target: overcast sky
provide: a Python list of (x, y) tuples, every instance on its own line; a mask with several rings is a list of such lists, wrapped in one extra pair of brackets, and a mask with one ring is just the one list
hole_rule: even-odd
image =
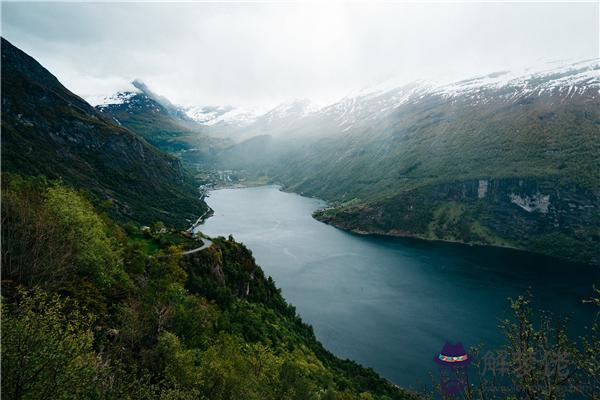
[(321, 103), (330, 102), (354, 90), (391, 78), (409, 81), (420, 78), (446, 80), (482, 73), (526, 67), (553, 60), (598, 58), (599, 3), (456, 3), (381, 3), (377, 4), (307, 3), (125, 3), (11, 3), (2, 1), (2, 36), (38, 60), (74, 92), (86, 98), (111, 94), (136, 77), (147, 83), (150, 88), (177, 103), (187, 105), (271, 105), (291, 98), (309, 98)]

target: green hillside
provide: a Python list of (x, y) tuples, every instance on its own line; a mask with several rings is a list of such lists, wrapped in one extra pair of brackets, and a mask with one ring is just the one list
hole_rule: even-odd
[(179, 160), (160, 151), (130, 131), (118, 125), (98, 112), (83, 100), (69, 91), (49, 72), (37, 62), (2, 38), (2, 167), (4, 172), (16, 172), (32, 176), (41, 175), (54, 179), (61, 179), (71, 185), (89, 191), (96, 203), (104, 202), (114, 217), (123, 220), (131, 220), (145, 224), (160, 220), (175, 226), (186, 227), (207, 209), (206, 204), (199, 200), (193, 182), (183, 170)]
[[(600, 264), (600, 99), (596, 86), (576, 86), (575, 95), (567, 95), (559, 88), (537, 93), (535, 84), (544, 87), (558, 77), (528, 82), (529, 94), (516, 93), (520, 96), (515, 100), (507, 89), (478, 93), (475, 100), (465, 95), (448, 99), (435, 93), (426, 93), (395, 107), (384, 107), (388, 102), (393, 103), (396, 93), (353, 99), (334, 105), (298, 121), (287, 132), (270, 131), (223, 151), (220, 157), (223, 168), (243, 170), (253, 177), (264, 177), (284, 185), (287, 190), (323, 198), (331, 202), (333, 208), (316, 214), (317, 218), (343, 228), (365, 233), (376, 233), (515, 247), (592, 264)], [(457, 208), (451, 225), (444, 221), (445, 209)]]
[(228, 143), (228, 141), (209, 136), (205, 131), (205, 127), (187, 117), (182, 109), (172, 104), (165, 98), (154, 93), (142, 82), (134, 81), (133, 84), (138, 92), (120, 92), (116, 94), (117, 101), (113, 103), (97, 105), (96, 109), (120, 125), (127, 128), (142, 137), (150, 143), (163, 151), (174, 154), (189, 166), (211, 167), (214, 153)]
[(351, 361), (337, 359), (317, 341), (311, 327), (302, 322), (291, 305), (287, 304), (271, 279), (266, 277), (248, 249), (231, 238), (215, 238), (208, 249), (185, 256), (181, 251), (201, 246), (198, 241), (172, 231), (157, 230), (142, 232), (133, 224), (122, 227), (100, 213), (79, 193), (62, 184), (4, 174), (2, 181), (2, 393), (8, 399), (43, 399), (46, 393), (57, 399), (318, 399), (402, 399), (417, 398)]

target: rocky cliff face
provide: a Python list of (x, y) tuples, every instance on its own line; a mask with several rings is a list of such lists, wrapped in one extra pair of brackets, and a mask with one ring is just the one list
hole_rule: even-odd
[(480, 179), (429, 186), (408, 192), (384, 201), (370, 203), (366, 206), (361, 204), (325, 210), (316, 214), (317, 218), (342, 228), (364, 233), (374, 233), (503, 246), (525, 249), (590, 264), (600, 265), (600, 193), (591, 189), (575, 185), (562, 184), (552, 180), (544, 180), (525, 178)]
[(285, 307), (280, 301), (280, 295), (271, 278), (266, 276), (263, 271), (256, 263), (251, 251), (242, 244), (238, 243), (231, 237), (227, 238), (213, 238), (213, 246), (203, 251), (191, 254), (183, 260), (185, 270), (190, 274), (190, 281), (192, 286), (210, 292), (217, 299), (226, 297), (230, 294), (238, 298), (247, 300), (251, 302), (262, 302), (270, 304), (276, 307)]
[(28, 175), (42, 175), (54, 179), (62, 179), (71, 185), (88, 190), (96, 201), (110, 200), (113, 204), (109, 211), (119, 218), (131, 219), (146, 224), (158, 220), (177, 226), (186, 226), (188, 219), (192, 221), (208, 207), (196, 197), (195, 189), (186, 179), (179, 160), (158, 150), (133, 133), (104, 116), (83, 100), (69, 91), (49, 72), (32, 58), (2, 39), (2, 168), (4, 172), (13, 172)]

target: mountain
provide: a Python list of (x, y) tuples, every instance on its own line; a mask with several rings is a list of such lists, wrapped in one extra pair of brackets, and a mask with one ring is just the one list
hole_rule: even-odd
[(386, 86), (369, 89), (299, 118), (227, 149), (219, 157), (223, 168), (244, 170), (253, 175), (267, 177), (291, 190), (329, 200), (333, 207), (316, 214), (317, 218), (340, 227), (362, 233), (376, 233), (520, 248), (593, 264), (600, 264), (600, 66), (598, 59), (522, 73), (501, 72), (443, 85), (421, 82), (395, 87)]
[(213, 154), (235, 142), (239, 142), (267, 131), (273, 133), (286, 131), (290, 126), (318, 109), (316, 105), (305, 99), (297, 99), (282, 103), (273, 108), (247, 107), (236, 107), (228, 105), (212, 106), (181, 106), (173, 104), (167, 99), (149, 89), (147, 85), (138, 80), (134, 80), (129, 88), (98, 100), (94, 99), (96, 109), (111, 118), (117, 123), (126, 127), (139, 134), (152, 144), (163, 150), (176, 154), (186, 161), (206, 167), (211, 165)]
[(275, 133), (284, 131), (292, 124), (298, 121), (303, 117), (317, 110), (319, 107), (306, 99), (296, 99), (279, 104), (273, 108), (263, 108), (255, 107), (246, 108), (242, 107), (222, 106), (191, 107), (186, 110), (188, 116), (206, 127), (206, 133), (214, 137), (227, 138), (239, 142), (266, 132)]
[(116, 123), (129, 129), (141, 136), (149, 142), (160, 149), (175, 155), (187, 165), (194, 167), (210, 167), (214, 153), (229, 144), (229, 140), (210, 134), (209, 129), (196, 118), (192, 118), (193, 114), (188, 109), (174, 104), (164, 97), (150, 90), (147, 85), (137, 79), (131, 83), (131, 88), (106, 97), (96, 104), (96, 109), (112, 119)]
[(187, 107), (185, 110), (187, 116), (202, 125), (211, 127), (217, 125), (221, 125), (231, 127), (244, 127), (252, 123), (261, 113), (260, 109), (227, 106), (213, 106)]
[[(178, 159), (163, 153), (65, 88), (46, 68), (2, 38), (2, 168), (1, 209), (2, 371), (2, 391), (16, 398), (189, 399), (310, 399), (323, 398), (420, 399), (417, 394), (401, 389), (370, 369), (332, 355), (317, 339), (311, 326), (304, 323), (273, 282), (257, 264), (250, 250), (230, 238), (195, 237), (157, 223), (146, 229), (126, 222), (150, 223), (161, 220), (175, 227), (189, 226), (191, 219), (208, 210), (185, 174)], [(121, 95), (122, 102), (147, 111), (157, 106), (137, 95)], [(159, 113), (171, 111), (163, 103)]]
[(88, 190), (97, 202), (108, 200), (111, 204), (109, 212), (119, 219), (125, 219), (147, 224), (159, 220), (174, 226), (186, 227), (209, 208), (200, 200), (192, 180), (185, 173), (179, 160), (160, 151), (128, 129), (120, 125), (65, 88), (53, 75), (35, 60), (2, 38), (1, 44), (2, 52), (2, 171), (29, 175), (44, 175), (49, 178), (62, 180), (71, 185)]
[(117, 123), (130, 129), (146, 139), (150, 143), (162, 149), (174, 152), (191, 148), (191, 142), (201, 135), (201, 126), (197, 124), (180, 108), (174, 105), (167, 99), (154, 93), (142, 81), (134, 80), (130, 89), (105, 97), (96, 106), (97, 110), (113, 119)]
[(280, 134), (288, 131), (305, 117), (317, 111), (319, 107), (307, 99), (295, 99), (281, 104), (280, 104), (259, 117), (250, 125), (246, 127), (246, 136), (251, 136), (268, 133), (274, 135)]

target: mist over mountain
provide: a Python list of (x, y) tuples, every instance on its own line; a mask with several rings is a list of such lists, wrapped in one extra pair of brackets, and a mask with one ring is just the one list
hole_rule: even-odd
[(221, 152), (220, 161), (223, 168), (241, 169), (282, 184), (290, 190), (331, 200), (334, 207), (317, 214), (317, 218), (344, 228), (356, 231), (518, 247), (595, 264), (600, 260), (598, 251), (600, 159), (600, 65), (597, 59), (524, 74), (496, 73), (441, 86), (420, 82), (402, 86), (367, 90), (326, 107), (279, 124), (261, 124), (257, 136)]
[(162, 149), (176, 153), (188, 162), (225, 170), (234, 170), (249, 179), (283, 184), (286, 189), (329, 200), (333, 207), (316, 214), (317, 218), (342, 228), (364, 233), (375, 233), (520, 248), (586, 263), (598, 263), (600, 259), (598, 248), (599, 235), (600, 129), (600, 62), (594, 59), (568, 63), (556, 63), (520, 72), (502, 71), (444, 84), (422, 81), (399, 85), (392, 81), (357, 91), (328, 106), (320, 107), (305, 99), (293, 100), (255, 114), (233, 106), (206, 106), (193, 108), (176, 106), (138, 83), (135, 92), (120, 93), (96, 108), (137, 132)]
[(600, 3), (481, 2), (201, 2), (2, 2), (1, 18), (0, 385), (6, 399), (113, 400), (267, 400), (600, 399), (600, 371)]

